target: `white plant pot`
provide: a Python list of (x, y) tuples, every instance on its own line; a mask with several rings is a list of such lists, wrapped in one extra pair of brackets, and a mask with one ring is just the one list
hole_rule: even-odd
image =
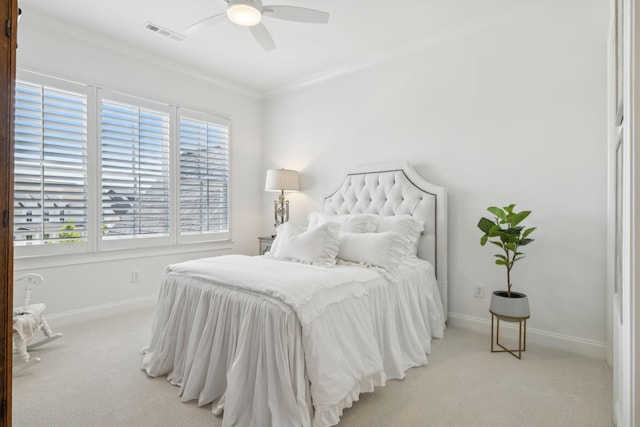
[(530, 318), (530, 312), (528, 298), (525, 294), (517, 292), (511, 292), (511, 297), (508, 297), (506, 291), (494, 291), (491, 297), (490, 308), (490, 312), (502, 316), (516, 318)]

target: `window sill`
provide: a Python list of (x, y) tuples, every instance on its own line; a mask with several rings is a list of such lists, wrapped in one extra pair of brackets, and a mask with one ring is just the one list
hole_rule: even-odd
[(25, 256), (15, 257), (16, 268), (22, 270), (22, 269), (45, 268), (112, 261), (136, 259), (176, 254), (183, 254), (207, 251), (222, 251), (232, 249), (234, 245), (233, 240), (222, 240), (218, 241), (174, 245), (160, 246), (148, 248), (140, 248), (105, 250), (98, 252), (71, 254)]

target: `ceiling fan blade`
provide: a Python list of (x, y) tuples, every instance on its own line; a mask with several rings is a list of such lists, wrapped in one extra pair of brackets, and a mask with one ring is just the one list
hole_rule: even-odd
[(329, 19), (329, 13), (313, 9), (290, 6), (265, 6), (262, 11), (264, 15), (274, 18), (292, 21), (308, 23), (313, 23), (326, 24)]
[(194, 24), (182, 31), (182, 34), (186, 36), (190, 36), (210, 26), (212, 26), (222, 22), (227, 18), (226, 12), (220, 14), (211, 16), (204, 19)]
[(275, 49), (275, 42), (266, 28), (262, 23), (256, 25), (249, 28), (253, 36), (258, 43), (262, 46), (264, 50), (269, 51)]

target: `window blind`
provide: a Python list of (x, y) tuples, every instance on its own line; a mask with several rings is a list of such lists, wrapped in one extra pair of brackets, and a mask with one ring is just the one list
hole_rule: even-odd
[(21, 70), (16, 83), (15, 135), (14, 244), (16, 257), (32, 257), (217, 241), (230, 239), (230, 195), (229, 156), (231, 121), (211, 113), (188, 109), (64, 79)]
[(181, 236), (211, 233), (225, 233), (229, 231), (229, 129), (228, 125), (198, 119), (180, 114), (179, 119), (179, 172), (180, 191), (179, 198), (180, 232)]
[(87, 242), (87, 93), (80, 93), (38, 84), (16, 81), (15, 123), (14, 224), (14, 240), (16, 246), (55, 243)]
[(101, 149), (102, 227), (102, 240), (125, 238), (169, 236), (169, 113), (106, 99), (101, 99)]

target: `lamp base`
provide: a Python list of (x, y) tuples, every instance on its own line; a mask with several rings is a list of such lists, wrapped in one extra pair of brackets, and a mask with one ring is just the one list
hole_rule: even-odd
[(275, 222), (274, 226), (277, 227), (285, 222), (289, 221), (289, 201), (284, 198), (284, 192), (282, 191), (278, 199), (274, 201), (274, 216)]

